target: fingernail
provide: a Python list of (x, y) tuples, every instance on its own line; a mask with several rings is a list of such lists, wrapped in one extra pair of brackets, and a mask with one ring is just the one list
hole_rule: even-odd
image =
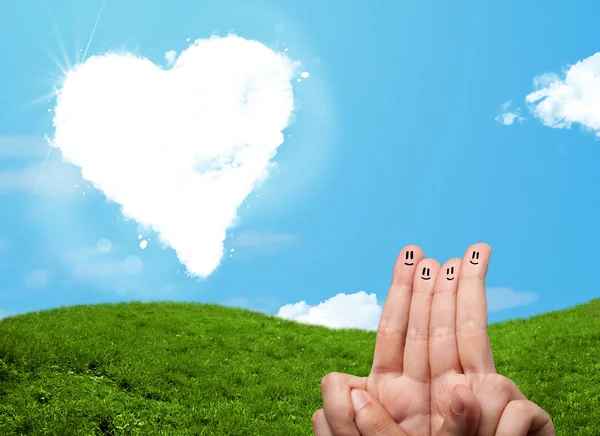
[(359, 389), (352, 389), (350, 395), (351, 393), (351, 398), (355, 413), (359, 411), (370, 401), (370, 397), (366, 391)]
[(463, 402), (460, 398), (456, 389), (455, 387), (454, 392), (453, 399), (451, 404), (451, 408), (453, 412), (457, 415), (461, 415), (465, 412), (465, 407)]

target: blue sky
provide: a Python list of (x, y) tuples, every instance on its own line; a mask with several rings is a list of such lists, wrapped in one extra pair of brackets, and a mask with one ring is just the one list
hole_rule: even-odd
[[(373, 299), (357, 292), (376, 294), (379, 305), (384, 303), (395, 257), (404, 244), (415, 243), (439, 261), (461, 256), (470, 243), (488, 242), (494, 249), (488, 277), (491, 322), (566, 308), (600, 296), (595, 278), (600, 240), (595, 197), (599, 186), (600, 68), (598, 16), (600, 5), (591, 1), (577, 8), (551, 1), (541, 9), (523, 2), (462, 2), (432, 6), (421, 2), (351, 3), (315, 1), (128, 1), (63, 1), (24, 0), (1, 6), (0, 41), (5, 66), (0, 73), (0, 306), (3, 316), (66, 305), (138, 300), (213, 302), (276, 314), (282, 306), (304, 301), (303, 311), (344, 293), (315, 315), (363, 320), (365, 328), (374, 324)], [(157, 234), (122, 216), (121, 207), (80, 176), (79, 168), (62, 162), (59, 150), (53, 148), (45, 165), (48, 148), (44, 136), (53, 137), (54, 96), (47, 97), (65, 79), (60, 67), (112, 51), (127, 51), (166, 68), (165, 52), (186, 50), (195, 40), (232, 32), (245, 39), (254, 40), (301, 63), (310, 76), (298, 83), (294, 78), (294, 121), (283, 131), (285, 139), (273, 159), (278, 167), (240, 203), (234, 228), (228, 229), (221, 264), (204, 279), (190, 277), (173, 249), (159, 242)], [(84, 131), (91, 139), (104, 133), (101, 127)]]

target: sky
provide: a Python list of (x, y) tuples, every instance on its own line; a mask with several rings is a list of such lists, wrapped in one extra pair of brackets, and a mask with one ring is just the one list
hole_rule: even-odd
[(600, 29), (597, 24), (600, 3), (589, 1), (575, 9), (562, 2), (547, 2), (543, 9), (515, 0), (498, 3), (467, 1), (432, 5), (420, 2), (263, 1), (24, 0), (0, 5), (0, 46), (4, 67), (0, 71), (0, 317), (64, 306), (130, 301), (186, 301), (239, 307), (309, 323), (376, 330), (396, 257), (402, 246), (415, 243), (440, 262), (461, 255), (474, 242), (487, 242), (494, 248), (487, 280), (489, 321), (496, 322), (567, 308), (600, 297), (596, 276), (600, 239), (596, 194), (600, 184)]

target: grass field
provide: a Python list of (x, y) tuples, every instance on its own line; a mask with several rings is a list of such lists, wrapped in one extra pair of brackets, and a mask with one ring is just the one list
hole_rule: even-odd
[[(321, 406), (320, 381), (327, 372), (338, 371), (365, 376), (369, 373), (376, 333), (357, 330), (336, 330), (301, 324), (244, 310), (204, 304), (136, 302), (62, 308), (10, 317), (0, 321), (0, 435), (230, 435), (291, 436), (312, 434), (311, 414)], [(587, 304), (529, 319), (490, 325), (490, 334), (498, 371), (514, 380), (528, 398), (539, 404), (552, 415), (558, 435), (600, 436), (600, 299)]]

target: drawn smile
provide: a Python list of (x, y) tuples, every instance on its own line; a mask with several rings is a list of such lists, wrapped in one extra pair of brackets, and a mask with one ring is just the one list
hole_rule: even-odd
[(415, 264), (413, 262), (409, 262), (409, 260), (413, 260), (414, 258), (414, 251), (410, 250), (412, 251), (406, 251), (406, 260), (404, 264), (407, 266), (411, 266)]
[(429, 280), (431, 279), (430, 272), (430, 268), (424, 267), (422, 271), (422, 276), (420, 277), (424, 280)]

